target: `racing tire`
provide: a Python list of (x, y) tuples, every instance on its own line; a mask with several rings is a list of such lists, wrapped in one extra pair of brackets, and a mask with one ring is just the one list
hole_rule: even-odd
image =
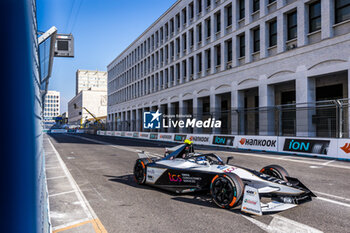
[(210, 191), (211, 193), (212, 199), (217, 206), (228, 209), (232, 208), (238, 205), (239, 204), (243, 193), (244, 187), (244, 185), (240, 177), (235, 174), (229, 173), (227, 174), (223, 174), (217, 175), (212, 179), (210, 187)]
[(144, 160), (138, 159), (135, 164), (134, 167), (134, 177), (136, 182), (140, 185), (145, 183), (146, 179), (146, 168)]
[(270, 166), (263, 167), (260, 171), (261, 173), (266, 174), (284, 181), (288, 182), (287, 176), (288, 178), (289, 176), (289, 175), (287, 171), (282, 167), (278, 165), (268, 165)]

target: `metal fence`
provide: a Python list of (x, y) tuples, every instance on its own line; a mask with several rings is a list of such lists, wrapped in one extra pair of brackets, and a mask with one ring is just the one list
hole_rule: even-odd
[(129, 131), (136, 130), (138, 125), (141, 130), (147, 132), (169, 132), (198, 133), (203, 134), (214, 133), (227, 134), (250, 135), (292, 136), (306, 136), (336, 138), (349, 138), (349, 99), (339, 99), (334, 100), (320, 101), (309, 103), (290, 104), (265, 107), (234, 109), (223, 111), (199, 111), (202, 113), (192, 115), (192, 117), (201, 120), (205, 120), (209, 118), (214, 118), (222, 122), (221, 128), (217, 130), (210, 129), (198, 129), (194, 130), (190, 128), (180, 130), (179, 128), (171, 129), (150, 130), (142, 129), (143, 120), (130, 120), (110, 122), (106, 123), (105, 129), (110, 130)]

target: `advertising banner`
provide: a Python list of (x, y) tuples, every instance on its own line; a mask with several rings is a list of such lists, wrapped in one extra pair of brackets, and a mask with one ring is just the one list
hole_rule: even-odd
[(100, 131), (100, 135), (105, 135), (105, 131)]
[(114, 134), (114, 136), (121, 136), (121, 132), (119, 131), (115, 131)]
[(187, 135), (185, 134), (175, 134), (174, 139), (174, 141), (179, 142), (184, 142), (184, 140), (186, 140)]
[(243, 149), (259, 150), (266, 151), (277, 151), (278, 149), (278, 139), (277, 137), (269, 136), (236, 136), (234, 145), (236, 148)]
[(126, 132), (125, 135), (127, 137), (133, 137), (133, 132)]
[(142, 132), (138, 134), (140, 135), (139, 136), (140, 138), (149, 139), (149, 133), (146, 133)]
[(213, 135), (212, 144), (215, 145), (228, 146), (232, 147), (234, 146), (234, 142), (235, 136), (227, 135)]
[(134, 138), (138, 138), (139, 137), (139, 133), (137, 132), (133, 132), (133, 136)]
[(85, 131), (81, 129), (77, 129), (76, 132), (77, 133), (84, 133)]
[(307, 153), (314, 154), (327, 155), (330, 143), (330, 140), (318, 140), (303, 138), (304, 139), (296, 138), (285, 138), (284, 146), (283, 147), (283, 151), (294, 152)]
[(159, 136), (158, 140), (165, 141), (172, 141), (174, 136), (174, 134), (170, 133), (160, 133)]
[(337, 142), (337, 154), (338, 158), (350, 160), (350, 139), (338, 139)]
[(65, 129), (52, 129), (51, 128), (50, 133), (67, 133), (67, 130)]
[(150, 133), (149, 138), (153, 140), (157, 140), (158, 138), (158, 134), (156, 133)]
[(109, 136), (113, 136), (113, 132), (111, 131), (106, 131), (106, 134), (104, 135)]
[(205, 134), (190, 134), (192, 135), (187, 135), (187, 139), (191, 141), (195, 144), (199, 144), (208, 145), (211, 143), (211, 135)]

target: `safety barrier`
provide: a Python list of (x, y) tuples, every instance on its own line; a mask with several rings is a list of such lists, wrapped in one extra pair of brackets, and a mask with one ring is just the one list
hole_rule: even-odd
[(97, 131), (97, 135), (126, 137), (133, 138), (163, 141), (167, 141), (181, 143), (186, 139), (191, 140), (194, 144), (203, 145), (208, 145), (225, 147), (246, 150), (257, 151), (274, 152), (315, 157), (328, 158), (342, 160), (350, 160), (350, 139), (320, 138), (297, 137), (267, 136), (230, 135), (208, 134), (197, 134), (175, 133), (138, 132), (112, 131)]

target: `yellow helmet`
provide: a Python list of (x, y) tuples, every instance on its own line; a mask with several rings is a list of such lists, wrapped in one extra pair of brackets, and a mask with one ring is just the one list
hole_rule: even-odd
[(193, 143), (193, 142), (187, 139), (183, 142), (186, 144), (190, 144), (189, 145)]

